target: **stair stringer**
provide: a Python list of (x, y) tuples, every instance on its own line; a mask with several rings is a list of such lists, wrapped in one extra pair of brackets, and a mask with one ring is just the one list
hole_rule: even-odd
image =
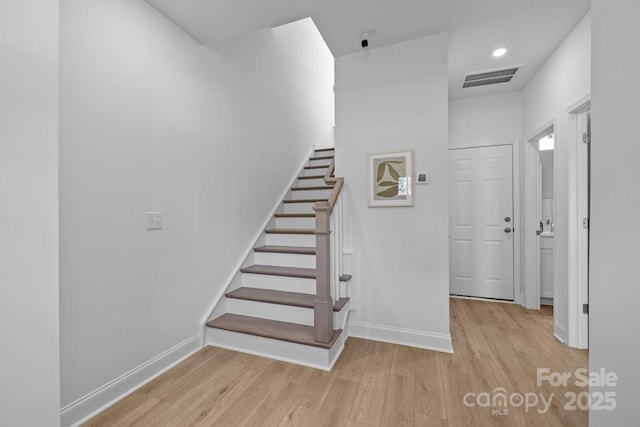
[(283, 199), (290, 194), (291, 188), (296, 182), (301, 171), (307, 163), (314, 152), (315, 148), (313, 145), (307, 153), (292, 177), (289, 183), (276, 202), (274, 206), (257, 232), (254, 238), (248, 246), (242, 257), (240, 262), (234, 267), (220, 292), (216, 296), (202, 318), (200, 323), (201, 335), (200, 343), (201, 347), (206, 347), (207, 322), (215, 315), (222, 312), (220, 310), (225, 308), (224, 306), (220, 307), (221, 303), (224, 305), (225, 294), (230, 291), (238, 287), (241, 274), (239, 270), (247, 265), (253, 255), (254, 248), (257, 244), (261, 243), (261, 239), (265, 239), (264, 230), (273, 223), (275, 215), (281, 207)]
[(327, 371), (331, 370), (344, 349), (344, 345), (348, 335), (348, 323), (351, 310), (350, 301), (341, 309), (339, 318), (341, 322), (338, 326), (342, 331), (331, 349), (325, 349), (267, 338), (219, 329), (211, 328), (205, 328), (205, 345), (209, 345), (259, 356)]

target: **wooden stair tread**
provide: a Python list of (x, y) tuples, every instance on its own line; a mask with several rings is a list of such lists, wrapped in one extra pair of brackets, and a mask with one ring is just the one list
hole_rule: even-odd
[(311, 203), (320, 202), (322, 201), (327, 203), (328, 199), (316, 198), (313, 199), (286, 199), (282, 201), (285, 203)]
[(308, 170), (312, 169), (325, 169), (329, 167), (329, 165), (321, 165), (317, 166), (313, 165), (315, 166), (306, 166), (303, 168)]
[(332, 147), (333, 148), (327, 148), (315, 149), (314, 152), (321, 152), (332, 151), (336, 149)]
[(334, 156), (332, 155), (330, 156), (322, 156), (310, 157), (310, 160), (325, 160), (334, 159)]
[(342, 331), (343, 330), (335, 330), (329, 343), (319, 343), (314, 340), (314, 328), (311, 326), (246, 316), (227, 313), (207, 323), (209, 327), (258, 336), (327, 349), (331, 348)]
[(315, 213), (276, 213), (275, 216), (277, 218), (315, 218)]
[[(242, 287), (226, 294), (226, 297), (231, 298), (283, 305), (298, 307), (313, 309), (314, 307), (315, 295), (295, 292), (287, 292), (267, 289), (263, 289), (247, 287)], [(342, 298), (334, 304), (334, 311), (339, 311), (345, 306), (349, 299), (347, 298)]]
[(311, 175), (309, 176), (299, 176), (298, 178), (299, 180), (316, 179), (324, 179), (324, 175)]
[(254, 248), (254, 252), (271, 253), (280, 253), (293, 254), (312, 255), (316, 255), (316, 248), (314, 247), (283, 246), (269, 245), (265, 245)]
[(309, 187), (292, 187), (291, 190), (294, 191), (301, 191), (320, 190), (330, 190), (334, 188), (333, 186), (311, 186)]
[(310, 235), (315, 234), (315, 229), (306, 229), (284, 228), (275, 228), (273, 229), (267, 229), (266, 228), (265, 233), (270, 234), (305, 234)]
[(252, 265), (239, 270), (243, 273), (255, 274), (270, 275), (288, 277), (293, 277), (311, 279), (316, 279), (316, 270), (310, 268), (288, 267), (264, 265)]

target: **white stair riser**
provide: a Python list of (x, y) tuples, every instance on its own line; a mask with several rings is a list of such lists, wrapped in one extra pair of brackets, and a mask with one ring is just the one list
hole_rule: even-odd
[(332, 192), (331, 188), (326, 190), (313, 190), (295, 191), (291, 191), (291, 195), (290, 198), (294, 200), (309, 199), (326, 199), (328, 200)]
[(313, 206), (316, 203), (284, 203), (284, 213), (314, 213)]
[(324, 175), (327, 171), (328, 167), (324, 168), (304, 169), (303, 168), (303, 172), (302, 176), (309, 176)]
[(206, 344), (221, 347), (284, 361), (312, 367), (319, 369), (329, 370), (339, 355), (343, 348), (343, 343), (346, 338), (341, 335), (336, 343), (330, 350), (272, 339), (212, 328), (206, 328)]
[(311, 229), (315, 229), (315, 217), (288, 218), (276, 218), (275, 224), (275, 228), (288, 228)]
[(335, 155), (335, 148), (331, 147), (332, 148), (325, 151), (318, 151), (313, 153), (312, 156), (313, 157), (333, 156)]
[(315, 247), (316, 244), (315, 239), (315, 235), (282, 234), (266, 234), (266, 245), (285, 246), (296, 246), (311, 247)]
[(297, 187), (324, 186), (326, 184), (323, 178), (315, 178), (313, 179), (308, 179), (298, 180), (296, 184)]
[(316, 268), (316, 259), (315, 255), (287, 254), (277, 253), (255, 252), (255, 264), (291, 267), (310, 268)]
[(315, 279), (309, 279), (277, 276), (250, 274), (243, 273), (241, 280), (242, 286), (263, 289), (268, 289), (289, 292), (294, 292), (315, 294), (316, 290), (316, 283)]
[(227, 298), (227, 313), (242, 315), (286, 322), (308, 325), (313, 325), (314, 317), (313, 309), (307, 308), (296, 307), (238, 299)]
[(330, 166), (332, 159), (317, 159), (311, 158), (308, 163), (308, 166)]

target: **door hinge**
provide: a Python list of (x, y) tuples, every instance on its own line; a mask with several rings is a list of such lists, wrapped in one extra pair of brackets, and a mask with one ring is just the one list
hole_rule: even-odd
[(583, 218), (583, 228), (586, 229), (590, 229), (590, 219), (588, 218)]
[(590, 144), (591, 142), (591, 137), (590, 133), (586, 132), (584, 133), (583, 134), (583, 143)]
[(589, 312), (589, 304), (587, 303), (588, 304), (583, 304), (583, 314), (587, 314), (588, 316)]

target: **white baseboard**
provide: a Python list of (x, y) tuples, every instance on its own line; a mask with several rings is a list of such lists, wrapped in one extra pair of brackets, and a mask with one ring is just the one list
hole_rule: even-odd
[(365, 323), (349, 321), (349, 336), (377, 341), (385, 342), (448, 353), (453, 353), (452, 341), (450, 334), (442, 334), (419, 331)]
[(554, 335), (558, 340), (564, 344), (566, 344), (566, 338), (565, 340), (566, 334), (566, 330), (565, 326), (559, 323), (554, 323)]
[(61, 409), (61, 423), (63, 427), (80, 425), (106, 409), (179, 363), (201, 349), (200, 342), (200, 335), (197, 334), (126, 373), (66, 406)]

